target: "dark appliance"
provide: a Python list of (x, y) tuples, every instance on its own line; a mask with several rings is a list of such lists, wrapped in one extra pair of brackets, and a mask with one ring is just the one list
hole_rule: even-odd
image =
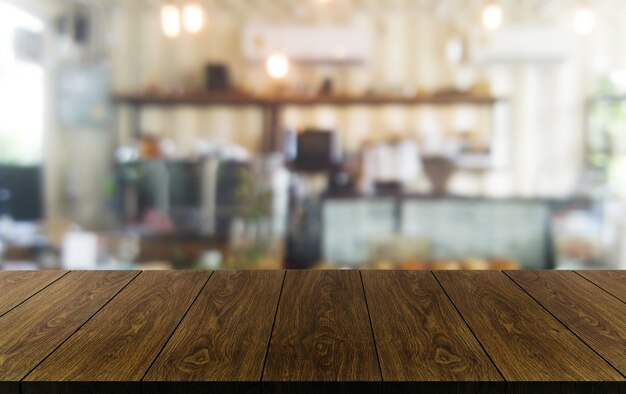
[(206, 86), (209, 91), (226, 91), (231, 89), (230, 73), (227, 65), (221, 64), (209, 64), (206, 68)]
[[(296, 172), (312, 173), (313, 172), (330, 172), (340, 167), (341, 155), (338, 137), (336, 132), (328, 130), (307, 129), (303, 132), (296, 135), (292, 135), (287, 138), (296, 139), (294, 144), (287, 144), (292, 151), (286, 153), (289, 168)], [(292, 148), (295, 145), (295, 152)]]
[(26, 166), (0, 165), (0, 216), (7, 215), (15, 220), (22, 221), (38, 221), (43, 219), (43, 193), (41, 171), (41, 166)]

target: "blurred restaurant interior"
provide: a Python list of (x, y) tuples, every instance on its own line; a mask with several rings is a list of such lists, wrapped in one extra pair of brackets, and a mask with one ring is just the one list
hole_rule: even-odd
[(289, 268), (456, 269), (574, 269), (625, 268), (626, 255), (626, 0), (0, 0), (0, 269), (266, 269)]

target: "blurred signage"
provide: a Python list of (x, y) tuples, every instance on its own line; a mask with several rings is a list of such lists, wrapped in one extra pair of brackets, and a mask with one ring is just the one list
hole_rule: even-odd
[(109, 72), (104, 66), (96, 65), (97, 66), (73, 67), (64, 68), (60, 73), (58, 87), (58, 115), (62, 126), (67, 129), (105, 129), (110, 124), (111, 114), (111, 105), (109, 95)]

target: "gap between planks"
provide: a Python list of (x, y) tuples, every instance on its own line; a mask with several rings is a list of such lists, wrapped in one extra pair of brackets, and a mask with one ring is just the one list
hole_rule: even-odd
[[(274, 332), (275, 325), (280, 304), (282, 297), (283, 290), (287, 272), (288, 271), (284, 269), (281, 283), (281, 287), (279, 292), (278, 299), (274, 313), (273, 320), (267, 345), (262, 368), (261, 373), (259, 379), (259, 383), (263, 382), (263, 377), (265, 372), (265, 368), (267, 363), (267, 359), (269, 354), (269, 350), (271, 342), (272, 336)], [(261, 390), (262, 393), (262, 387)]]
[(361, 286), (362, 291), (365, 302), (369, 323), (371, 335), (375, 350), (381, 383), (384, 382), (381, 363), (380, 362), (380, 358), (377, 341), (376, 340), (373, 327), (369, 304), (366, 293), (361, 270), (359, 270), (359, 275)]

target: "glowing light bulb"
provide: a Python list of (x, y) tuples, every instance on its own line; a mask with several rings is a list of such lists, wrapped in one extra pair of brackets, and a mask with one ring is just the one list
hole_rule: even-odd
[(166, 4), (162, 7), (161, 12), (161, 21), (163, 33), (168, 37), (172, 38), (177, 37), (180, 33), (181, 28), (180, 21), (180, 14), (179, 10), (175, 6)]
[(595, 23), (595, 16), (593, 11), (589, 8), (584, 6), (577, 9), (575, 13), (573, 18), (573, 22), (574, 28), (577, 33), (581, 35), (587, 35), (591, 33), (594, 29)]
[(199, 4), (192, 3), (185, 5), (183, 11), (183, 23), (185, 28), (187, 32), (194, 34), (199, 32), (202, 30), (204, 23), (204, 12), (202, 8)]
[(266, 69), (271, 78), (280, 79), (284, 78), (288, 74), (289, 68), (289, 60), (285, 55), (277, 53), (269, 56), (266, 62)]
[(486, 6), (483, 11), (482, 15), (482, 19), (483, 25), (486, 29), (491, 31), (496, 30), (500, 27), (503, 21), (503, 11), (500, 5), (495, 3), (493, 3)]

